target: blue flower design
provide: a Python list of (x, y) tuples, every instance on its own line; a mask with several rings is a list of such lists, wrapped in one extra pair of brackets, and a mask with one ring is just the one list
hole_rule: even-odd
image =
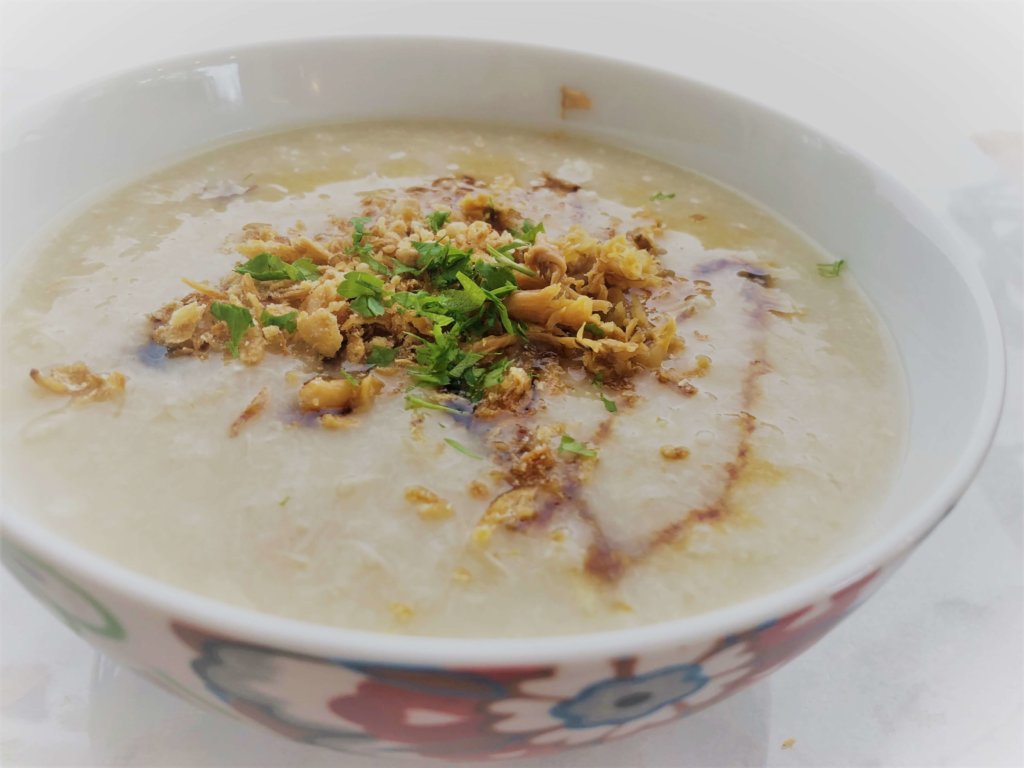
[(618, 725), (650, 714), (664, 706), (686, 698), (704, 687), (709, 680), (699, 664), (686, 664), (666, 668), (644, 675), (626, 678), (610, 678), (588, 686), (572, 698), (561, 701), (551, 708), (550, 713), (560, 719), (570, 728), (589, 728), (597, 726)]

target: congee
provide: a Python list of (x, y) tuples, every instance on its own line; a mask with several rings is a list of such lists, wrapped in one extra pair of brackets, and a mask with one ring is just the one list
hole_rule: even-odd
[(5, 501), (72, 541), (140, 573), (220, 601), (319, 624), (422, 635), (523, 636), (597, 631), (694, 615), (780, 588), (833, 560), (868, 522), (898, 468), (905, 428), (901, 372), (883, 325), (852, 280), (857, 254), (825, 254), (769, 212), (708, 178), (629, 152), (566, 136), (460, 125), (392, 123), (308, 128), (217, 147), (104, 197), (29, 249), (7, 281), (3, 325), (3, 465)]

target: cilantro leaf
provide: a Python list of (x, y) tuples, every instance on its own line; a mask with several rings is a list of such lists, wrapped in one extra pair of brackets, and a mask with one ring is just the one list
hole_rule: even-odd
[(425, 409), (442, 411), (454, 414), (463, 414), (458, 410), (423, 398), (415, 395), (410, 394), (405, 396), (405, 409), (412, 410), (421, 408)]
[(320, 277), (320, 273), (316, 265), (308, 258), (300, 258), (290, 265), (297, 275), (294, 279), (299, 281), (312, 280), (318, 280)]
[(372, 367), (387, 366), (393, 363), (398, 354), (398, 349), (377, 345), (371, 347), (366, 359), (367, 364)]
[(370, 244), (364, 242), (366, 224), (371, 221), (370, 217), (360, 216), (349, 219), (353, 227), (352, 244), (346, 251), (346, 253), (358, 255), (362, 261), (366, 263), (376, 272), (390, 276), (392, 272), (388, 267), (373, 256), (373, 249)]
[(507, 370), (512, 364), (512, 359), (504, 358), (487, 367), (481, 366), (475, 366), (466, 371), (462, 377), (464, 391), (471, 401), (476, 402), (482, 399), (487, 390), (501, 383)]
[(382, 301), (376, 297), (361, 297), (356, 299), (352, 303), (353, 309), (359, 314), (365, 317), (377, 317), (381, 316), (385, 313), (386, 308)]
[(314, 280), (320, 278), (320, 273), (315, 264), (308, 258), (299, 259), (290, 264), (273, 254), (263, 252), (241, 265), (235, 267), (234, 271), (240, 274), (248, 274), (258, 281), (289, 280), (297, 281)]
[(298, 312), (294, 311), (279, 315), (273, 315), (264, 309), (260, 317), (260, 324), (263, 326), (275, 326), (284, 330), (290, 333), (296, 332), (297, 326), (297, 318)]
[(484, 457), (472, 451), (457, 441), (451, 438), (445, 438), (446, 443), (456, 450), (473, 459), (482, 459)]
[(390, 277), (393, 273), (393, 270), (383, 263), (372, 256), (368, 251), (359, 255), (361, 260), (368, 265), (376, 272)]
[(672, 192), (670, 193), (666, 193), (658, 191), (649, 198), (651, 202), (652, 201), (668, 200), (676, 197), (676, 193)]
[(469, 305), (474, 309), (479, 309), (489, 300), (488, 291), (478, 285), (462, 272), (457, 272), (456, 278), (463, 288), (463, 291)]
[(365, 272), (351, 271), (346, 274), (337, 289), (337, 295), (350, 299), (350, 303), (354, 311), (364, 317), (378, 317), (384, 314), (386, 308), (384, 304), (384, 282), (378, 277)]
[(594, 376), (592, 380), (593, 385), (598, 388), (599, 397), (608, 413), (614, 413), (618, 411), (615, 401), (605, 396), (604, 392), (599, 390), (603, 387), (604, 379), (604, 374), (602, 371), (598, 371)]
[(584, 324), (584, 328), (590, 335), (596, 339), (601, 339), (605, 338), (606, 334), (602, 328), (595, 323), (588, 322)]
[(425, 341), (416, 350), (417, 367), (410, 369), (410, 376), (419, 383), (440, 387), (452, 385), (471, 367), (484, 356), (478, 353), (465, 352), (460, 348), (457, 332), (446, 333), (440, 326), (435, 325), (433, 331), (434, 341)]
[(490, 246), (487, 246), (488, 253), (501, 265), (531, 277), (537, 277), (537, 272), (530, 268), (516, 261), (500, 251)]
[(436, 233), (444, 227), (451, 215), (451, 211), (445, 211), (439, 210), (433, 212), (427, 217), (428, 223), (432, 231)]
[(480, 285), (484, 288), (493, 292), (503, 290), (510, 292), (517, 289), (516, 281), (512, 270), (506, 267), (492, 264), (484, 261), (477, 261), (472, 268)]
[(443, 327), (450, 325), (454, 322), (453, 318), (444, 313), (449, 309), (447, 301), (441, 296), (432, 294), (425, 291), (415, 292), (397, 292), (391, 295), (393, 302), (422, 316), (432, 321), (435, 325)]
[(237, 358), (239, 354), (239, 344), (247, 329), (255, 324), (254, 323), (251, 313), (247, 308), (228, 303), (218, 302), (213, 302), (210, 307), (212, 315), (217, 319), (223, 321), (227, 325), (230, 336), (227, 346), (233, 357)]
[(344, 368), (340, 368), (339, 372), (343, 378), (351, 384), (355, 386), (359, 386), (360, 382), (353, 374)]
[(353, 225), (352, 245), (348, 252), (358, 252), (360, 248), (369, 246), (363, 246), (363, 240), (365, 236), (365, 225), (371, 221), (370, 217), (361, 216), (351, 218), (349, 222)]
[(468, 271), (470, 267), (472, 252), (468, 250), (464, 251), (453, 247), (448, 243), (436, 242), (425, 242), (413, 241), (412, 246), (420, 254), (417, 265), (421, 272), (425, 272), (434, 286), (440, 288), (447, 287), (455, 282), (457, 273), (461, 271)]
[(594, 450), (586, 447), (586, 445), (574, 439), (568, 435), (562, 435), (558, 450), (561, 452), (568, 452), (587, 457), (596, 457), (598, 453)]
[(823, 263), (817, 264), (817, 269), (820, 276), (830, 278), (838, 277), (846, 264), (844, 258), (830, 263)]
[(545, 231), (543, 222), (535, 223), (529, 219), (524, 219), (519, 228), (510, 229), (509, 231), (513, 236), (530, 244), (535, 243), (537, 234)]

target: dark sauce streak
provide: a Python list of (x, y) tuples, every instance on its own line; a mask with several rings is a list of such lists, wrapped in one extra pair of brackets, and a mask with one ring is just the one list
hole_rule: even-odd
[[(590, 527), (592, 538), (584, 563), (585, 571), (593, 577), (607, 583), (613, 583), (623, 576), (628, 566), (641, 562), (663, 547), (671, 545), (687, 535), (697, 524), (711, 524), (723, 522), (733, 511), (731, 497), (749, 465), (752, 450), (750, 441), (757, 427), (757, 419), (749, 412), (761, 394), (759, 378), (771, 370), (765, 359), (765, 340), (763, 332), (758, 334), (754, 359), (750, 361), (745, 375), (741, 394), (742, 410), (739, 417), (741, 436), (732, 460), (725, 465), (726, 474), (722, 487), (714, 500), (706, 506), (686, 511), (685, 515), (660, 529), (637, 547), (628, 548), (612, 544), (589, 510), (583, 509), (576, 513)], [(743, 287), (743, 295), (750, 305), (750, 320), (757, 330), (761, 331), (772, 304), (764, 294), (764, 283), (752, 281)], [(700, 274), (708, 274), (711, 270), (706, 269)], [(733, 264), (722, 264), (719, 268)]]
[[(513, 434), (504, 439), (500, 436), (501, 427), (497, 426), (491, 431), (490, 438), (496, 463), (506, 469), (506, 479), (512, 487), (506, 494), (528, 487), (535, 488), (534, 515), (515, 525), (514, 530), (546, 525), (558, 513), (571, 513), (588, 529), (590, 537), (583, 564), (584, 572), (596, 580), (609, 584), (619, 581), (631, 566), (641, 562), (662, 548), (673, 544), (690, 533), (695, 525), (721, 523), (733, 512), (731, 497), (749, 465), (752, 451), (751, 438), (757, 428), (757, 418), (750, 412), (761, 393), (758, 379), (771, 369), (765, 360), (766, 344), (763, 331), (765, 323), (774, 306), (765, 292), (771, 285), (771, 275), (752, 270), (748, 262), (723, 258), (697, 266), (694, 276), (705, 276), (726, 268), (742, 266), (746, 274), (736, 273), (749, 281), (742, 286), (742, 294), (749, 306), (749, 321), (758, 334), (753, 358), (748, 365), (741, 392), (740, 438), (732, 459), (725, 464), (725, 479), (716, 497), (709, 505), (689, 510), (681, 517), (658, 530), (640, 544), (622, 545), (612, 541), (582, 496), (583, 475), (589, 468), (579, 456), (566, 457), (556, 453), (557, 460), (535, 466), (528, 475), (514, 468), (532, 434), (524, 425), (504, 420), (505, 425), (514, 424)], [(602, 421), (588, 440), (595, 447), (606, 441), (612, 433), (614, 416)], [(693, 394), (679, 389), (681, 395)]]
[(766, 288), (772, 288), (775, 284), (775, 280), (773, 276), (766, 271), (756, 269), (751, 267), (737, 272), (738, 276), (756, 283)]

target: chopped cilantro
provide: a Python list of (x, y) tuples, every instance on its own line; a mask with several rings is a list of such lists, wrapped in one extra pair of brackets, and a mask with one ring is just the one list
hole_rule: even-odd
[(844, 259), (840, 259), (831, 263), (823, 263), (817, 264), (818, 273), (823, 277), (831, 278), (838, 277), (845, 266), (846, 263)]
[(455, 321), (445, 313), (451, 309), (449, 299), (441, 295), (432, 294), (426, 291), (418, 291), (416, 292), (398, 292), (393, 294), (391, 298), (397, 304), (413, 311), (430, 320), (436, 325), (443, 327), (450, 325)]
[(562, 435), (558, 450), (561, 452), (568, 452), (587, 457), (597, 457), (596, 451), (586, 447), (586, 445), (574, 439), (568, 435)]
[(297, 320), (298, 312), (294, 311), (279, 315), (274, 315), (263, 309), (260, 318), (260, 324), (263, 326), (275, 326), (284, 330), (290, 333), (294, 333), (297, 328)]
[[(613, 413), (617, 412), (617, 405), (615, 401), (605, 396), (603, 392), (599, 391), (599, 396), (605, 408), (609, 413)], [(592, 380), (593, 385), (599, 389), (603, 387), (604, 379), (604, 374), (602, 371), (598, 371), (594, 376)]]
[(537, 277), (537, 272), (530, 268), (516, 261), (500, 251), (490, 246), (487, 246), (488, 253), (501, 265), (531, 277)]
[(365, 236), (365, 225), (371, 221), (370, 217), (353, 217), (350, 221), (353, 227), (352, 244), (348, 252), (353, 253), (363, 253), (365, 249), (371, 248), (368, 244), (363, 245), (363, 240)]
[(315, 264), (309, 258), (301, 258), (292, 263), (287, 263), (277, 256), (269, 253), (263, 252), (243, 264), (236, 267), (234, 271), (241, 274), (248, 274), (258, 281), (289, 280), (298, 281), (319, 279), (320, 274)]
[(228, 343), (228, 348), (234, 358), (239, 356), (239, 344), (247, 329), (255, 324), (254, 323), (251, 313), (247, 308), (228, 303), (218, 302), (213, 302), (210, 307), (212, 315), (217, 319), (223, 321), (227, 325), (230, 336)]
[(668, 200), (676, 197), (676, 193), (673, 192), (669, 193), (658, 191), (648, 199), (652, 201)]
[(367, 364), (373, 367), (383, 366), (387, 366), (393, 363), (397, 356), (399, 350), (379, 345), (373, 345), (366, 359)]
[(514, 228), (509, 230), (513, 236), (530, 244), (534, 244), (538, 233), (545, 232), (544, 223), (535, 223), (529, 219), (524, 219), (519, 228)]
[(358, 255), (362, 261), (369, 265), (376, 272), (389, 276), (393, 273), (391, 269), (373, 256), (373, 249), (370, 244), (364, 242), (366, 224), (371, 221), (370, 217), (355, 217), (349, 220), (353, 227), (352, 245), (347, 249), (347, 253)]
[(376, 272), (390, 277), (393, 273), (393, 270), (383, 263), (375, 258), (368, 252), (360, 254), (361, 260), (368, 265)]
[(462, 412), (454, 408), (449, 407), (436, 402), (431, 401), (415, 395), (410, 394), (405, 396), (405, 409), (410, 410), (421, 408), (446, 412), (456, 414), (461, 414)]
[(587, 322), (584, 326), (585, 331), (595, 338), (600, 339), (604, 338), (606, 335), (603, 329), (595, 323)]
[(457, 327), (447, 331), (436, 324), (433, 331), (433, 340), (419, 339), (422, 343), (416, 350), (417, 367), (409, 369), (410, 376), (419, 384), (456, 391), (475, 402), (479, 401), (488, 389), (500, 383), (512, 361), (508, 359), (501, 359), (489, 365), (478, 365), (484, 358), (483, 354), (463, 350), (459, 343), (459, 331)]
[(433, 331), (434, 341), (425, 341), (416, 350), (417, 367), (410, 369), (410, 375), (416, 382), (437, 387), (449, 386), (458, 381), (462, 375), (484, 357), (481, 354), (461, 351), (456, 331), (446, 333), (440, 326), (435, 325)]
[(427, 217), (428, 223), (432, 231), (436, 233), (444, 227), (451, 215), (451, 211), (445, 211), (439, 210), (433, 212)]
[(462, 287), (468, 305), (473, 309), (478, 309), (484, 305), (489, 299), (489, 292), (478, 285), (462, 272), (457, 272), (456, 278)]
[(470, 267), (472, 252), (468, 250), (462, 250), (452, 247), (449, 243), (435, 242), (425, 242), (413, 241), (412, 246), (419, 254), (417, 265), (421, 272), (425, 272), (434, 286), (438, 288), (444, 288), (453, 284), (456, 280), (456, 275), (461, 271), (468, 271)]
[(289, 265), (298, 273), (298, 280), (318, 280), (320, 276), (320, 272), (314, 263), (309, 258), (301, 258)]
[(512, 364), (513, 360), (506, 358), (497, 361), (487, 367), (475, 366), (466, 371), (462, 377), (465, 392), (471, 401), (476, 402), (481, 399), (487, 390), (501, 383), (507, 370)]
[(457, 441), (451, 438), (445, 438), (446, 443), (456, 450), (471, 458), (478, 459), (483, 459), (482, 456), (472, 451)]
[(472, 267), (479, 284), (486, 289), (495, 292), (509, 293), (517, 289), (516, 281), (512, 270), (506, 267), (496, 265), (483, 261), (478, 261)]
[[(481, 278), (482, 273), (474, 268), (473, 272), (482, 282), (477, 282), (464, 272), (456, 271), (452, 276), (453, 282), (458, 284), (461, 288), (449, 288), (436, 293), (425, 291), (395, 293), (391, 297), (394, 302), (430, 320), (436, 325), (453, 331), (459, 338), (470, 339), (501, 329), (508, 333), (523, 335), (522, 325), (511, 320), (502, 297), (517, 289), (514, 285), (504, 282), (505, 275), (488, 274), (488, 279)], [(501, 285), (493, 289), (484, 286), (497, 283)]]
[(384, 298), (384, 283), (379, 277), (363, 272), (351, 271), (346, 274), (337, 289), (338, 295), (349, 299), (353, 310), (364, 317), (377, 317), (383, 315), (385, 311)]
[(359, 386), (360, 382), (352, 373), (343, 368), (339, 368), (339, 372), (344, 379), (351, 384), (355, 386)]

